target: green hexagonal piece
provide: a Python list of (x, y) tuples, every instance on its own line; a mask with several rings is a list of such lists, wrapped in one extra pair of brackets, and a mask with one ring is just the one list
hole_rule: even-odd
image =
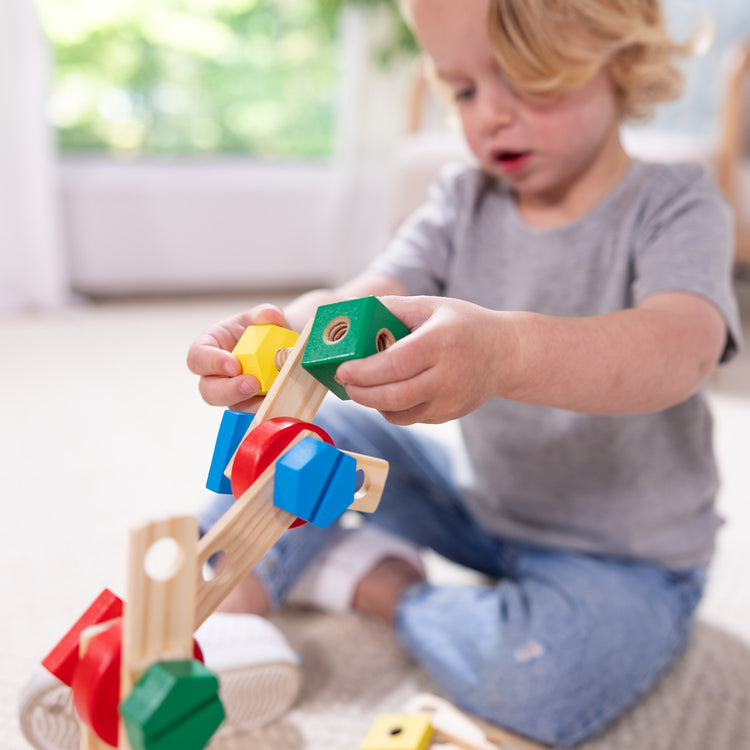
[(177, 660), (156, 663), (148, 669), (121, 705), (120, 710), (131, 746), (135, 750), (202, 750), (224, 719), (224, 710), (218, 695), (219, 687), (218, 678), (197, 660)]
[(335, 380), (336, 370), (345, 361), (367, 357), (383, 350), (408, 334), (410, 330), (374, 296), (320, 306), (317, 310), (302, 360), (302, 367), (341, 399), (348, 399), (345, 389)]
[(146, 750), (201, 750), (207, 746), (213, 735), (224, 719), (225, 713), (221, 702), (217, 696), (205, 705), (195, 710), (187, 717), (182, 719), (179, 724), (173, 726), (161, 734), (149, 739)]

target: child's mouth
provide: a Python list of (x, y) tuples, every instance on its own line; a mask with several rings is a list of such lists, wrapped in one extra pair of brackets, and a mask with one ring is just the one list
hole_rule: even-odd
[(516, 172), (525, 167), (531, 155), (531, 151), (519, 151), (499, 150), (493, 152), (492, 156), (497, 164), (506, 172)]

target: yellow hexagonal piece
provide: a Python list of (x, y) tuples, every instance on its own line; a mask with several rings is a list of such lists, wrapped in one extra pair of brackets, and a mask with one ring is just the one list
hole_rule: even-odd
[(425, 750), (428, 746), (432, 733), (432, 728), (427, 714), (385, 714), (376, 718), (369, 730), (359, 750)]
[(279, 372), (283, 363), (277, 354), (295, 345), (299, 337), (298, 333), (273, 324), (249, 326), (237, 343), (232, 353), (236, 356), (241, 365), (243, 373), (255, 376), (259, 381), (261, 388), (259, 393), (264, 394), (268, 392)]

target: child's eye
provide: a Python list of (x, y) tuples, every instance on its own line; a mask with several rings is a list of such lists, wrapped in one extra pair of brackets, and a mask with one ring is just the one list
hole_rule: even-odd
[(466, 87), (455, 90), (453, 95), (455, 100), (457, 102), (470, 100), (474, 95), (475, 91), (475, 87)]

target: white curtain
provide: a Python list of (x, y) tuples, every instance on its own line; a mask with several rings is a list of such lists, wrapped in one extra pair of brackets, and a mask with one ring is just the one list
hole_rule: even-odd
[(404, 60), (390, 67), (378, 63), (377, 54), (384, 41), (393, 31), (393, 16), (381, 7), (372, 8), (344, 7), (340, 24), (340, 41), (341, 45), (339, 107), (336, 164), (339, 176), (338, 235), (335, 239), (336, 253), (336, 281), (347, 279), (361, 270), (372, 257), (382, 251), (391, 234), (392, 196), (395, 152), (406, 130), (409, 88), (413, 78), (413, 66)]
[(54, 307), (66, 303), (69, 295), (66, 268), (60, 233), (55, 150), (45, 116), (46, 98), (50, 67), (47, 48), (39, 28), (32, 0), (0, 0), (0, 313)]

